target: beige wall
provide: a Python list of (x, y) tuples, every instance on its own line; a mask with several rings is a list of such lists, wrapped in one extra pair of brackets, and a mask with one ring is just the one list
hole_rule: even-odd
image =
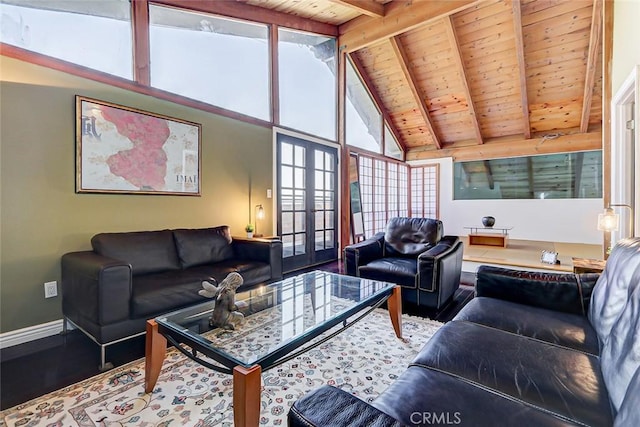
[[(249, 216), (248, 186), (252, 174), (252, 204), (264, 203), (268, 219), (272, 218), (271, 203), (267, 203), (266, 190), (272, 186), (272, 133), (270, 129), (248, 124), (113, 87), (5, 57), (0, 55), (1, 84), (0, 126), (1, 162), (0, 197), (1, 240), (0, 260), (0, 333), (61, 319), (61, 296), (44, 300), (43, 282), (55, 280), (60, 281), (60, 256), (66, 252), (90, 249), (90, 237), (98, 232), (145, 230), (181, 227), (202, 227), (226, 224), (231, 225), (233, 234), (242, 235)], [(75, 95), (81, 95), (186, 120), (202, 124), (202, 197), (98, 194), (75, 194)], [(266, 223), (260, 231), (269, 234), (272, 226)]]
[(614, 7), (613, 53), (612, 62), (612, 94), (615, 95), (624, 81), (632, 71), (634, 66), (640, 64), (640, 0), (614, 0)]

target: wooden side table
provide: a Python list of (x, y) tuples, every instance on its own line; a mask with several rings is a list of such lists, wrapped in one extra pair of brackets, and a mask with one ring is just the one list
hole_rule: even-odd
[(573, 267), (573, 272), (577, 274), (584, 273), (601, 273), (604, 269), (606, 264), (606, 260), (597, 259), (593, 259), (572, 257)]

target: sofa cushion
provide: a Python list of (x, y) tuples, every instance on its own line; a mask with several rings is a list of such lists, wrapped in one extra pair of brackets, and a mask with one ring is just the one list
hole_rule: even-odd
[(417, 262), (415, 258), (387, 257), (372, 261), (358, 268), (359, 276), (365, 278), (376, 280), (384, 281), (397, 284), (414, 289), (416, 288)]
[(478, 385), (456, 376), (426, 367), (411, 366), (396, 380), (372, 403), (374, 407), (400, 421), (406, 426), (434, 425), (487, 426), (516, 426), (520, 427), (557, 426), (575, 426), (576, 424), (556, 414), (540, 410), (535, 406), (518, 399)]
[(129, 232), (117, 233), (101, 233), (94, 236), (91, 240), (93, 250), (98, 254), (123, 261), (132, 265), (132, 275), (146, 274), (180, 269), (180, 264), (176, 251), (172, 232), (168, 230), (156, 231)]
[(457, 314), (454, 320), (461, 320), (475, 323), (529, 337), (564, 347), (596, 355), (600, 353), (598, 338), (596, 333), (585, 316), (560, 312), (484, 297), (475, 297)]
[(610, 401), (601, 371), (599, 357), (563, 348), (504, 331), (464, 321), (452, 321), (441, 327), (415, 358), (413, 365), (437, 369), (501, 394), (512, 396), (516, 399), (584, 425), (611, 425), (613, 421)]
[(132, 317), (138, 318), (145, 317), (150, 317), (176, 309), (208, 300), (197, 293), (202, 287), (202, 281), (208, 278), (197, 272), (185, 271), (168, 271), (160, 273), (138, 276), (134, 280), (131, 305)]
[(425, 218), (413, 218), (397, 217), (389, 220), (386, 227), (384, 239), (385, 239), (385, 256), (410, 256), (414, 257), (434, 246), (442, 238), (443, 232), (443, 226), (440, 220)]
[(271, 277), (271, 268), (269, 264), (257, 261), (231, 259), (224, 261), (213, 264), (197, 266), (189, 270), (202, 276), (209, 276), (214, 277), (219, 283), (231, 272), (237, 272), (242, 276), (244, 281), (242, 287), (245, 288), (270, 281)]
[(174, 237), (178, 255), (183, 268), (189, 268), (195, 266), (206, 264), (210, 264), (232, 258), (234, 254), (231, 245), (232, 240), (228, 226), (222, 226), (218, 227), (199, 229), (179, 229), (173, 230)]
[(563, 273), (536, 272), (517, 270), (483, 265), (477, 270), (476, 291), (477, 296), (496, 298), (502, 300), (506, 300), (521, 304), (528, 304), (546, 308), (551, 310), (567, 312), (577, 314), (585, 314), (585, 302), (581, 276)]

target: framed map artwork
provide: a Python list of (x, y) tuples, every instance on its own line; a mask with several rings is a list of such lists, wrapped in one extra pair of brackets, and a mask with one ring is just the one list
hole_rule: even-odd
[(201, 125), (190, 122), (80, 96), (76, 96), (76, 193), (116, 193), (200, 196)]

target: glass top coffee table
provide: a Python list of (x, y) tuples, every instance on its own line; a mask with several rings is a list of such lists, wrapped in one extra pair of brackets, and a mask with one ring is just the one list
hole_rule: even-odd
[(321, 344), (351, 326), (386, 301), (392, 325), (398, 338), (402, 338), (401, 298), (400, 287), (390, 283), (348, 276), (322, 271), (315, 271), (288, 278), (235, 296), (240, 311), (245, 315), (244, 323), (234, 330), (209, 327), (209, 320), (215, 304), (212, 300), (160, 316), (147, 322), (145, 361), (145, 392), (152, 392), (160, 374), (168, 342), (187, 356), (212, 369), (233, 375), (233, 391), (234, 425), (239, 426), (258, 426), (260, 414), (261, 372), (283, 363)]

